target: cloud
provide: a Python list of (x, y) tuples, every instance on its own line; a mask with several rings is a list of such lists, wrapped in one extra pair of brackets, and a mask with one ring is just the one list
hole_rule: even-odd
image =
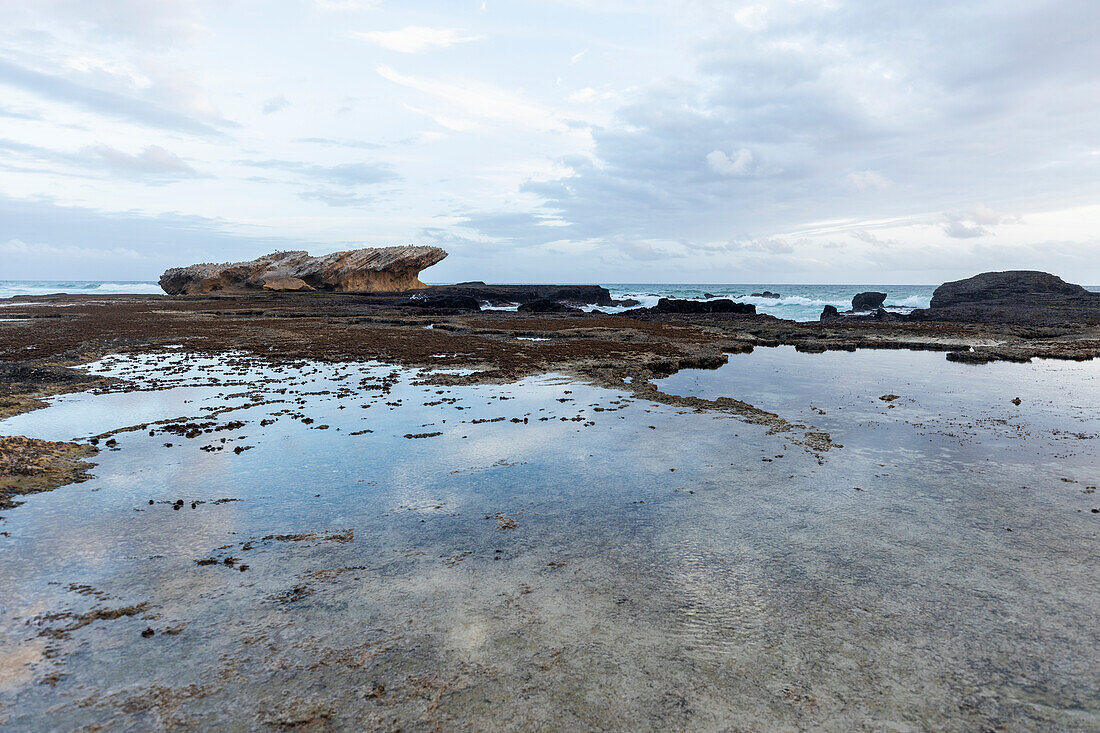
[(308, 137), (306, 138), (297, 138), (295, 142), (316, 144), (361, 149), (379, 149), (383, 147), (380, 144), (348, 139), (337, 139), (318, 137)]
[(198, 18), (199, 4), (193, 0), (111, 0), (107, 2), (88, 2), (84, 0), (36, 0), (32, 3), (8, 3), (4, 13), (21, 13), (24, 19), (33, 22), (59, 22), (96, 40), (123, 41), (139, 46), (157, 46), (174, 45), (199, 38), (207, 30)]
[(2, 106), (0, 106), (0, 117), (5, 117), (14, 119), (33, 120), (41, 120), (42, 118), (41, 114), (26, 111), (16, 110)]
[(278, 95), (267, 100), (263, 103), (262, 112), (265, 115), (269, 115), (283, 110), (291, 106), (290, 102), (284, 95)]
[(6, 242), (0, 243), (0, 253), (13, 257), (56, 258), (63, 258), (68, 261), (77, 260), (109, 261), (122, 259), (132, 261), (141, 261), (149, 258), (134, 249), (117, 247), (108, 249), (67, 245), (42, 244), (44, 243), (29, 244), (18, 239), (12, 239)]
[[(8, 252), (4, 259), (4, 275), (12, 279), (155, 279), (167, 267), (199, 262), (249, 259), (279, 249), (306, 249), (311, 243), (295, 238), (250, 236), (234, 232), (234, 222), (212, 218), (168, 212), (157, 215), (136, 212), (105, 211), (87, 207), (65, 206), (43, 199), (17, 199), (0, 194), (0, 242), (7, 242)], [(55, 254), (86, 252), (79, 260)], [(118, 255), (114, 260), (94, 255), (105, 251)], [(140, 260), (127, 256), (130, 251), (140, 254)]]
[(105, 144), (87, 146), (75, 152), (58, 151), (15, 141), (0, 139), (0, 149), (33, 161), (58, 166), (52, 171), (68, 175), (78, 174), (73, 169), (108, 171), (118, 177), (142, 180), (152, 183), (163, 183), (181, 179), (205, 177), (175, 154), (158, 145), (148, 145), (140, 153), (130, 154)]
[(493, 86), (471, 81), (444, 81), (401, 74), (388, 65), (380, 65), (375, 69), (379, 75), (392, 82), (426, 94), (443, 102), (454, 110), (459, 110), (459, 114), (432, 112), (448, 119), (471, 117), (508, 123), (530, 129), (545, 131), (563, 131), (568, 127), (553, 111), (542, 105), (529, 101), (520, 95), (508, 92)]
[(875, 171), (869, 170), (850, 172), (847, 178), (852, 185), (859, 191), (865, 191), (884, 190), (888, 188), (892, 185), (891, 181)]
[(1017, 224), (1022, 223), (1022, 219), (1017, 215), (1002, 215), (982, 204), (978, 204), (969, 210), (945, 213), (942, 229), (949, 237), (960, 239), (975, 238), (992, 235), (996, 227), (1002, 224)]
[(712, 170), (723, 176), (746, 175), (750, 173), (754, 164), (754, 157), (750, 150), (743, 148), (735, 152), (732, 157), (720, 150), (715, 150), (707, 154), (706, 159), (707, 163)]
[(416, 53), (435, 48), (446, 48), (456, 44), (481, 40), (481, 36), (469, 35), (459, 29), (434, 28), (419, 26), (410, 26), (394, 31), (353, 32), (354, 36), (391, 50), (403, 53)]
[(182, 113), (143, 99), (85, 85), (60, 76), (39, 72), (0, 58), (0, 83), (23, 89), (44, 98), (73, 105), (101, 115), (145, 126), (201, 135), (219, 135), (223, 132), (217, 128), (237, 127), (236, 123), (217, 118), (208, 123)]
[(377, 197), (357, 194), (347, 190), (338, 190), (330, 188), (313, 188), (299, 193), (299, 197), (305, 201), (318, 202), (334, 207), (361, 206), (371, 204), (377, 201)]
[(101, 144), (84, 149), (84, 154), (104, 167), (114, 170), (167, 178), (189, 178), (198, 176), (197, 171), (173, 153), (157, 145), (146, 146), (140, 154), (131, 155), (106, 145)]
[(321, 180), (338, 186), (353, 187), (400, 180), (400, 176), (395, 173), (390, 165), (383, 164), (361, 163), (350, 163), (334, 165), (322, 165), (304, 162), (281, 160), (269, 160), (255, 161), (246, 160), (238, 162), (244, 165), (265, 169), (278, 170), (295, 173), (305, 177)]

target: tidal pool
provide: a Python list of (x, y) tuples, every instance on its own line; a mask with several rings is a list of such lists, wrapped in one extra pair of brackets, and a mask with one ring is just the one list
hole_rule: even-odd
[(550, 374), (507, 385), (444, 386), (421, 373), (379, 364), (269, 364), (237, 354), (211, 360), (180, 352), (106, 359), (92, 369), (129, 380), (135, 388), (62, 396), (45, 409), (0, 421), (0, 432), (56, 440), (100, 436), (94, 480), (28, 497), (0, 523), (0, 725), (16, 730), (111, 728), (646, 729), (971, 730), (977, 728), (1096, 729), (1100, 724), (1098, 516), (1100, 363), (958, 366), (931, 352), (800, 353), (760, 348), (717, 370), (681, 372), (659, 383), (670, 394), (735, 397), (831, 434), (842, 445), (819, 457), (760, 427), (718, 413), (687, 411)]

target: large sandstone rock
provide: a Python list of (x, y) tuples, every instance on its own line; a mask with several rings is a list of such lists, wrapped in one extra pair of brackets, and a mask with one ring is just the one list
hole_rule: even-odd
[(268, 290), (320, 290), (342, 292), (388, 292), (427, 288), (418, 278), (419, 272), (445, 258), (448, 254), (440, 248), (420, 246), (399, 246), (384, 248), (367, 248), (340, 252), (314, 258), (304, 251), (276, 252), (248, 262), (215, 264), (208, 263), (169, 269), (160, 277), (159, 285), (169, 294), (234, 293)]
[(944, 283), (935, 290), (930, 303), (931, 309), (983, 302), (1007, 300), (1022, 296), (1039, 295), (1087, 296), (1090, 292), (1081, 286), (1067, 283), (1055, 275), (1037, 271), (1006, 271), (1002, 272), (986, 272), (966, 279)]

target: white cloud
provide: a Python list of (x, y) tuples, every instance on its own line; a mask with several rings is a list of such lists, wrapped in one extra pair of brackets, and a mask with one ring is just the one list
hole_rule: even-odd
[(602, 92), (590, 87), (586, 87), (577, 90), (569, 94), (566, 98), (567, 101), (574, 103), (584, 104), (615, 99), (619, 95), (615, 92), (611, 91), (604, 91)]
[(949, 212), (944, 215), (945, 220), (942, 224), (943, 231), (950, 237), (958, 239), (964, 239), (988, 236), (994, 233), (995, 228), (1003, 224), (1018, 224), (1023, 223), (1021, 217), (1012, 214), (1003, 215), (980, 203), (968, 210), (962, 211)]
[[(564, 131), (567, 126), (553, 111), (546, 107), (529, 101), (522, 96), (485, 84), (469, 81), (444, 81), (401, 74), (387, 65), (380, 65), (375, 69), (379, 75), (390, 81), (435, 97), (455, 108), (462, 110), (466, 116), (501, 121), (531, 129), (547, 131)], [(446, 113), (434, 113), (450, 116)]]
[(269, 115), (283, 110), (287, 108), (291, 105), (290, 101), (283, 95), (279, 95), (265, 101), (262, 107), (262, 111), (264, 115)]
[(480, 40), (483, 36), (468, 35), (463, 30), (417, 26), (409, 26), (395, 31), (383, 31), (355, 32), (354, 36), (391, 50), (403, 53), (417, 53), (433, 48), (446, 48), (456, 44)]
[(101, 144), (86, 148), (83, 152), (86, 157), (97, 162), (104, 167), (121, 172), (126, 172), (152, 176), (178, 178), (199, 176), (195, 170), (175, 154), (158, 145), (147, 145), (140, 154), (132, 155), (106, 145)]
[(848, 174), (848, 180), (858, 191), (864, 191), (885, 190), (891, 186), (892, 182), (884, 176), (872, 170), (864, 170), (862, 171), (855, 171)]
[(754, 167), (754, 157), (751, 151), (747, 149), (739, 149), (731, 156), (721, 150), (714, 150), (705, 157), (710, 168), (715, 172), (724, 176), (741, 176), (748, 175)]
[(63, 258), (68, 261), (75, 260), (87, 261), (120, 260), (145, 260), (146, 256), (131, 248), (116, 247), (107, 249), (77, 246), (73, 245), (58, 245), (42, 243), (31, 244), (18, 239), (12, 239), (0, 244), (0, 252), (13, 257), (54, 258)]

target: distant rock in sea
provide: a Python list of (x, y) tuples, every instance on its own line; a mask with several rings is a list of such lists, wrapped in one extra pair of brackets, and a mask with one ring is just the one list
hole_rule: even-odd
[(867, 291), (856, 294), (853, 298), (851, 310), (855, 312), (874, 311), (881, 308), (887, 296), (885, 292)]
[(1006, 271), (982, 273), (966, 279), (944, 283), (934, 291), (930, 304), (931, 309), (980, 302), (997, 301), (1032, 295), (1090, 296), (1089, 292), (1082, 286), (1068, 283), (1054, 275), (1038, 271)]
[(160, 277), (159, 284), (167, 294), (243, 293), (264, 290), (285, 291), (390, 292), (427, 288), (418, 278), (420, 271), (443, 260), (448, 255), (442, 248), (422, 246), (399, 246), (383, 248), (366, 248), (313, 257), (304, 251), (277, 252), (246, 262), (215, 264), (207, 263), (169, 269)]
[(928, 309), (914, 310), (908, 318), (915, 321), (946, 321), (1025, 324), (1034, 325), (1074, 323), (1100, 325), (1100, 293), (1094, 293), (1079, 285), (1071, 284), (1052, 274), (1036, 271), (984, 272), (971, 278), (945, 283), (935, 290)]
[(777, 299), (782, 296), (778, 293), (766, 290), (762, 292), (757, 292), (751, 293), (750, 297), (759, 297), (764, 298)]

